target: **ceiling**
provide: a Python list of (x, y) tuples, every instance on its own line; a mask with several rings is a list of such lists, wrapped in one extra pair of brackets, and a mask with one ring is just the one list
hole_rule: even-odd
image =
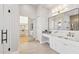
[(44, 4), (42, 5), (41, 3), (41, 6), (46, 8), (49, 9), (55, 8), (55, 7), (59, 5), (60, 4)]
[(21, 6), (25, 5), (23, 6), (27, 5), (25, 6), (29, 5), (32, 6), (36, 8), (39, 6), (41, 6), (45, 8), (50, 9), (54, 8), (59, 5), (61, 4), (22, 4)]
[(19, 5), (20, 7), (20, 14), (23, 16), (30, 16), (31, 18), (35, 18), (36, 16), (36, 12), (38, 7), (40, 6), (46, 8), (50, 10), (53, 8), (54, 8), (60, 4), (21, 4)]

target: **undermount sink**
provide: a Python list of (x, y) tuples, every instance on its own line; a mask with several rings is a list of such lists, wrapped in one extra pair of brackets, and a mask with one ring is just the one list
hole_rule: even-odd
[(64, 38), (66, 40), (72, 40), (73, 42), (73, 38), (71, 37), (70, 37), (58, 36), (60, 38)]

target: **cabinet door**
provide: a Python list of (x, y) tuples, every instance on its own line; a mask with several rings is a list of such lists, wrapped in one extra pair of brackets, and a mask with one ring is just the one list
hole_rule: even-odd
[(2, 36), (1, 31), (3, 28), (3, 5), (0, 4), (0, 54), (3, 53), (3, 47), (4, 49), (2, 42), (1, 44), (2, 40), (1, 34)]
[(49, 40), (50, 44), (50, 48), (55, 49), (55, 43), (54, 45), (55, 36), (52, 37), (52, 35)]
[(66, 43), (65, 45), (62, 40), (63, 40), (63, 39), (56, 37), (58, 38), (55, 38), (54, 42), (56, 51), (58, 51), (60, 53), (65, 53), (65, 47)]
[(18, 34), (19, 35), (18, 33), (19, 29), (18, 31), (19, 27), (18, 29), (19, 24), (18, 26), (19, 21), (18, 10), (18, 6), (16, 5), (4, 5), (4, 22), (5, 20), (4, 26), (4, 30), (6, 30), (7, 28), (8, 33), (7, 37), (8, 35), (7, 43), (4, 43), (4, 53), (12, 53), (12, 52), (17, 50), (18, 46), (17, 48), (18, 44), (18, 38), (19, 40), (18, 36), (19, 38)]

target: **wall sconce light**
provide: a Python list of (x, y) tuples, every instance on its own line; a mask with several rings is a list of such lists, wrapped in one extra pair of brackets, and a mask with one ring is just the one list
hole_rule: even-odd
[(65, 3), (64, 5), (60, 5), (53, 9), (52, 8), (52, 13), (60, 13), (66, 9), (67, 9), (67, 5)]

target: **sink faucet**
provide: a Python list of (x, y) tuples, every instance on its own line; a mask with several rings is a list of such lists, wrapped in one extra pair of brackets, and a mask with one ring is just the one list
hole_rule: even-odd
[(74, 37), (74, 34), (70, 32), (68, 32), (67, 36), (70, 37)]

